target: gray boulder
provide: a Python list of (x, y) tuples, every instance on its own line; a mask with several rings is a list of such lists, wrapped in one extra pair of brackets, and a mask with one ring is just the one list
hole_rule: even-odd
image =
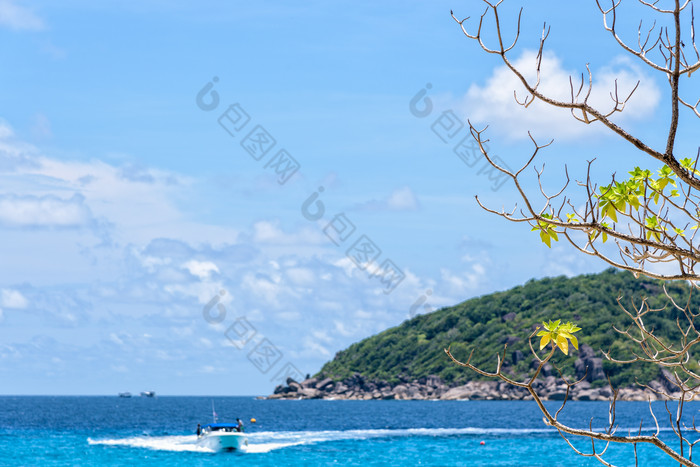
[(307, 388), (312, 388), (316, 387), (316, 383), (319, 381), (315, 378), (311, 378), (304, 380), (301, 384), (302, 387)]
[(443, 386), (443, 383), (440, 377), (435, 375), (429, 375), (426, 379), (425, 385), (432, 387), (438, 387)]
[(515, 312), (510, 312), (506, 314), (502, 317), (502, 319), (503, 321), (508, 322), (514, 320), (517, 316)]
[(330, 378), (325, 378), (324, 380), (318, 381), (315, 387), (320, 390), (328, 391), (332, 389), (333, 385), (333, 380)]
[(305, 398), (312, 399), (317, 399), (322, 397), (322, 393), (316, 389), (314, 388), (303, 388), (297, 393), (301, 396)]
[(547, 399), (550, 400), (564, 400), (566, 397), (566, 391), (558, 390), (557, 390), (548, 394)]
[(293, 381), (289, 384), (288, 385), (290, 392), (298, 392), (302, 390), (302, 386), (298, 383)]
[(339, 394), (344, 393), (348, 391), (348, 387), (344, 384), (341, 382), (337, 382), (333, 387), (332, 392), (335, 394)]
[(472, 389), (467, 385), (461, 385), (463, 386), (458, 386), (450, 389), (440, 396), (440, 400), (453, 400), (468, 399), (472, 393)]
[(581, 344), (579, 353), (579, 357), (574, 363), (575, 370), (577, 379), (581, 379), (585, 376), (587, 381), (590, 382), (601, 380), (605, 380), (605, 374), (603, 367), (602, 358), (596, 356), (596, 352), (589, 346), (585, 344)]
[(580, 391), (577, 396), (577, 400), (584, 401), (592, 401), (605, 400), (605, 396), (604, 398), (597, 389), (586, 389)]

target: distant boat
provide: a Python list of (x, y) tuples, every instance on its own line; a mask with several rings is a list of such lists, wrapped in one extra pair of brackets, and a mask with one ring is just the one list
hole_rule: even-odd
[(226, 423), (214, 423), (203, 426), (197, 440), (198, 445), (216, 452), (227, 451), (239, 451), (245, 449), (248, 445), (247, 437), (243, 432), (239, 432), (236, 424)]
[(133, 395), (129, 392), (122, 392), (118, 394), (118, 397), (123, 398), (131, 398), (132, 396)]
[(156, 394), (155, 391), (144, 391), (140, 393), (141, 398), (142, 397), (151, 397), (149, 398), (155, 397)]

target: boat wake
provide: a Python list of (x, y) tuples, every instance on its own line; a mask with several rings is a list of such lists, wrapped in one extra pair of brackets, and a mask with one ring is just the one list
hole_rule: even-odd
[[(523, 435), (541, 433), (551, 433), (552, 429), (542, 428), (533, 429), (467, 428), (414, 428), (410, 429), (391, 429), (307, 431), (255, 432), (246, 433), (250, 443), (244, 452), (251, 453), (265, 453), (288, 447), (336, 441), (359, 440), (377, 438), (402, 437), (437, 437), (483, 435)], [(214, 452), (196, 444), (197, 437), (193, 434), (183, 436), (139, 436), (117, 439), (88, 439), (89, 445), (117, 446), (167, 451), (211, 453)]]
[(186, 435), (184, 436), (137, 436), (125, 438), (111, 439), (100, 439), (96, 440), (88, 438), (88, 444), (93, 445), (114, 446), (138, 448), (166, 451), (211, 453), (212, 451), (196, 444), (197, 439), (196, 435)]

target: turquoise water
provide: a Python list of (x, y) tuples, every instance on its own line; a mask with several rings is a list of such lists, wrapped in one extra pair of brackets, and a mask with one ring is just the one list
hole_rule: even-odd
[[(245, 397), (168, 397), (120, 399), (116, 397), (20, 397), (0, 396), (0, 465), (87, 466), (110, 465), (120, 466), (149, 465), (241, 465), (245, 466), (324, 465), (527, 466), (599, 466), (597, 461), (576, 456), (556, 432), (544, 426), (537, 407), (529, 401), (263, 401)], [(245, 420), (250, 446), (248, 453), (213, 453), (204, 451), (193, 443), (197, 423), (211, 423), (213, 401), (220, 421)], [(607, 419), (607, 404), (595, 402), (567, 403), (564, 419), (580, 426), (593, 416), (593, 426), (603, 426)], [(618, 422), (621, 427), (638, 427), (641, 418), (646, 426), (653, 426), (646, 403), (619, 403)], [(617, 465), (634, 465), (631, 446), (612, 446), (608, 452), (607, 459)], [(653, 447), (640, 448), (642, 465), (672, 465)], [(660, 420), (668, 417), (662, 404), (654, 403), (654, 410)], [(685, 408), (688, 417), (697, 414), (700, 404), (692, 403)], [(590, 442), (577, 442), (579, 447), (590, 449)], [(671, 439), (667, 430), (661, 437)], [(247, 421), (254, 417), (258, 422), (254, 424)]]

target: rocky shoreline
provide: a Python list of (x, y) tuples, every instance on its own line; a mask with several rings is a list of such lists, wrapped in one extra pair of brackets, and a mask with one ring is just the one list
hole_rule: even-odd
[[(281, 385), (276, 388), (274, 393), (265, 399), (317, 399), (340, 400), (533, 400), (532, 395), (522, 388), (513, 387), (502, 381), (473, 381), (457, 386), (449, 386), (444, 384), (438, 376), (432, 376), (393, 385), (385, 381), (364, 379), (361, 375), (357, 374), (340, 381), (334, 381), (329, 378), (322, 379), (312, 378), (299, 382), (289, 379), (286, 386)], [(573, 387), (568, 400), (591, 401), (609, 401), (613, 391), (607, 386), (594, 388), (588, 381), (584, 381)], [(566, 395), (566, 386), (553, 376), (536, 380), (533, 386), (540, 397), (545, 400), (563, 400)], [(640, 387), (621, 388), (617, 400), (635, 401), (660, 400), (659, 394)], [(650, 384), (660, 390), (667, 390), (657, 380)]]
[[(395, 384), (380, 380), (370, 380), (358, 373), (352, 376), (341, 380), (310, 378), (300, 382), (288, 379), (286, 385), (279, 385), (267, 399), (316, 399), (345, 400), (533, 400), (532, 395), (527, 390), (509, 385), (503, 381), (489, 380), (471, 381), (461, 385), (447, 385), (437, 376), (433, 375), (417, 379), (411, 379), (400, 376)], [(597, 357), (590, 347), (582, 345), (580, 354), (574, 365), (577, 379), (587, 378), (573, 387), (569, 395), (569, 400), (588, 401), (608, 401), (612, 396), (612, 390), (607, 384), (602, 366), (602, 359)], [(561, 379), (555, 376), (554, 368), (547, 363), (543, 368), (540, 376), (532, 386), (543, 400), (563, 400), (566, 396), (566, 386)], [(663, 400), (663, 396), (651, 390), (637, 386), (619, 389), (618, 400), (634, 401)], [(651, 382), (649, 386), (659, 392), (673, 395), (675, 387), (669, 382), (673, 377), (664, 369), (664, 377)]]

